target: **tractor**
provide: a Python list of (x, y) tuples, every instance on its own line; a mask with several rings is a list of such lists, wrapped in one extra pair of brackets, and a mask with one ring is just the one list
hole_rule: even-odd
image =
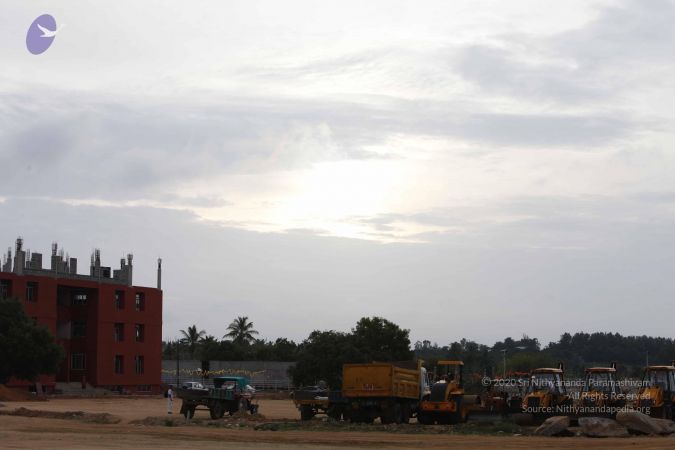
[(545, 418), (556, 415), (564, 415), (572, 405), (572, 398), (568, 395), (564, 381), (564, 367), (561, 362), (557, 368), (541, 368), (535, 369), (531, 372), (529, 383), (526, 394), (523, 399), (521, 407), (521, 413), (514, 415), (515, 422), (520, 425), (528, 425), (537, 422), (542, 422)]
[(661, 366), (647, 366), (645, 370), (642, 384), (636, 399), (636, 408), (652, 417), (667, 419), (675, 419), (675, 360), (669, 366), (665, 365)]
[(585, 381), (579, 399), (579, 404), (582, 415), (603, 415), (614, 416), (619, 409), (625, 406), (626, 402), (626, 398), (616, 380), (616, 364), (614, 361), (610, 367), (594, 367), (585, 369)]
[(208, 390), (204, 389), (180, 389), (177, 396), (182, 399), (181, 412), (186, 418), (194, 418), (195, 410), (200, 406), (206, 407), (209, 411), (211, 419), (221, 419), (226, 411), (230, 416), (238, 412), (249, 412), (253, 414), (257, 413), (258, 405), (253, 402), (255, 395), (255, 390), (248, 384), (248, 380), (244, 377), (236, 376), (223, 376), (213, 378), (214, 387)]

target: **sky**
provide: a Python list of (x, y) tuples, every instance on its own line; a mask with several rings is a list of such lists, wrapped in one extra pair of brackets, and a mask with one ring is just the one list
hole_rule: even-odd
[[(219, 338), (235, 316), (248, 316), (264, 339), (287, 337), (301, 342), (313, 329), (348, 331), (361, 316), (382, 316), (409, 330), (412, 342), (425, 339), (444, 345), (465, 337), (489, 345), (508, 336), (530, 335), (545, 344), (565, 332), (602, 331), (673, 337), (675, 250), (675, 27), (675, 2), (671, 1), (372, 1), (172, 1), (0, 1), (0, 245), (9, 246), (21, 235), (29, 249), (47, 254), (54, 240), (85, 264), (93, 248), (101, 248), (103, 264), (115, 266), (126, 252), (134, 252), (135, 284), (154, 286), (157, 257), (163, 258), (164, 338), (171, 339), (192, 324)], [(35, 18), (47, 12), (62, 26), (49, 50), (38, 56), (26, 51), (26, 31)]]

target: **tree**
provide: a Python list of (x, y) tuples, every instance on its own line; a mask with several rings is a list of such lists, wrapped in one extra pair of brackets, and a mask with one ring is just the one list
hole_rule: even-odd
[(231, 322), (227, 329), (229, 331), (222, 338), (231, 338), (234, 343), (241, 344), (248, 344), (256, 339), (253, 337), (259, 334), (254, 328), (253, 322), (249, 322), (247, 316), (238, 317)]
[(58, 366), (64, 357), (63, 349), (55, 343), (53, 335), (46, 327), (37, 325), (25, 313), (19, 299), (0, 299), (0, 384), (4, 384), (12, 377), (33, 381), (41, 374), (53, 374), (57, 372)]
[(315, 331), (298, 347), (296, 365), (289, 370), (295, 386), (316, 384), (320, 380), (326, 381), (331, 388), (336, 389), (341, 387), (342, 367), (343, 363), (359, 363), (377, 361), (400, 361), (412, 359), (413, 354), (410, 348), (409, 331), (402, 329), (397, 325), (385, 319), (378, 317), (360, 319), (350, 333), (331, 331)]
[(300, 346), (296, 364), (288, 370), (295, 386), (314, 385), (321, 381), (326, 381), (331, 388), (336, 389), (341, 388), (342, 364), (347, 363), (353, 363), (366, 362), (362, 354), (354, 344), (354, 338), (351, 334), (333, 331), (313, 331), (309, 336)]
[(198, 344), (202, 338), (206, 335), (206, 331), (202, 330), (198, 331), (196, 325), (193, 325), (188, 327), (187, 331), (181, 329), (180, 332), (183, 336), (183, 341), (188, 347), (191, 358), (194, 358), (194, 354)]
[(413, 354), (409, 337), (409, 330), (402, 329), (394, 323), (380, 317), (374, 317), (370, 318), (362, 318), (357, 322), (356, 327), (352, 329), (356, 347), (362, 352), (366, 361), (400, 361), (412, 359)]

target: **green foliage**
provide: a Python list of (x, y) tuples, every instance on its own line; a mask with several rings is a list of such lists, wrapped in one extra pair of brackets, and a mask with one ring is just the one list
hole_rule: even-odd
[(296, 365), (289, 371), (295, 385), (313, 385), (321, 380), (326, 381), (333, 389), (341, 386), (342, 367), (343, 363), (356, 363), (376, 361), (400, 361), (412, 359), (413, 354), (410, 348), (409, 331), (402, 329), (395, 324), (385, 319), (378, 317), (360, 319), (350, 333), (345, 333), (333, 331), (315, 331), (302, 343), (298, 352)]
[(544, 367), (557, 367), (558, 363), (551, 355), (545, 352), (540, 352), (536, 353), (530, 352), (520, 352), (507, 359), (507, 367), (509, 371), (518, 372), (529, 372), (534, 369)]
[(222, 338), (231, 338), (236, 344), (246, 344), (253, 341), (258, 333), (254, 328), (253, 323), (248, 321), (248, 316), (241, 316), (234, 319), (227, 328), (228, 332)]
[(178, 341), (162, 342), (163, 359), (198, 359), (204, 361), (213, 360), (246, 361), (295, 361), (298, 346), (296, 343), (285, 338), (278, 338), (274, 342), (256, 338), (252, 343), (241, 339), (227, 340), (219, 340), (211, 335), (207, 335), (205, 331), (197, 331), (197, 326), (189, 326), (187, 331), (181, 330), (184, 338)]
[(13, 299), (0, 299), (0, 384), (5, 382), (11, 377), (33, 381), (41, 374), (53, 374), (57, 372), (59, 363), (63, 360), (64, 354), (63, 349), (54, 342), (54, 337), (47, 328), (34, 324), (33, 320), (26, 316), (20, 301)]
[(400, 361), (412, 359), (413, 353), (410, 348), (409, 330), (402, 329), (397, 325), (381, 317), (361, 318), (352, 330), (354, 344), (363, 355), (363, 359), (367, 361)]
[(207, 334), (204, 330), (197, 331), (197, 325), (193, 325), (188, 327), (187, 331), (181, 329), (180, 332), (183, 336), (182, 342), (187, 345), (191, 358), (194, 358), (195, 353), (197, 346), (202, 338)]
[(321, 379), (333, 388), (341, 386), (342, 366), (346, 362), (357, 363), (366, 361), (362, 352), (356, 347), (354, 338), (351, 334), (333, 331), (313, 331), (310, 335), (300, 346), (296, 365), (289, 370), (295, 386), (310, 385), (316, 385)]

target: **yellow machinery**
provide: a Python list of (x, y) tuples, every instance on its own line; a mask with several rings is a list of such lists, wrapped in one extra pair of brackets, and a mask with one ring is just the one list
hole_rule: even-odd
[(617, 409), (626, 405), (626, 399), (616, 379), (616, 363), (612, 363), (610, 367), (594, 367), (585, 369), (585, 379), (582, 391), (579, 397), (579, 407), (582, 415), (616, 415)]
[(669, 366), (647, 366), (644, 375), (642, 385), (638, 393), (635, 408), (653, 417), (671, 419), (675, 419), (675, 361)]
[(558, 368), (542, 368), (534, 369), (530, 375), (529, 384), (521, 406), (522, 412), (513, 416), (517, 424), (526, 425), (554, 415), (566, 415), (571, 412), (572, 398), (568, 395), (564, 381), (564, 368), (561, 362)]
[(464, 403), (463, 372), (463, 361), (438, 361), (437, 368), (440, 373), (440, 378), (431, 388), (430, 395), (421, 402), (417, 417), (418, 422), (424, 424), (452, 424), (466, 421), (469, 405)]
[(371, 423), (379, 416), (383, 424), (394, 423), (408, 423), (410, 418), (418, 408), (421, 398), (428, 394), (428, 383), (426, 371), (421, 360), (415, 362), (403, 362), (356, 364), (343, 364), (342, 401), (348, 405), (345, 415), (353, 422), (360, 422)]

